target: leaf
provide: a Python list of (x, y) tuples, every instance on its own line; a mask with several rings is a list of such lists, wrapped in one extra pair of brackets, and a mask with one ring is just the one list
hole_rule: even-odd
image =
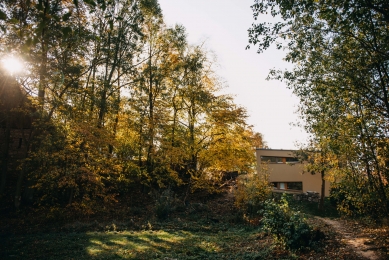
[(70, 17), (72, 14), (73, 13), (69, 12), (67, 13), (62, 16), (62, 20), (64, 21), (68, 21)]
[(15, 24), (19, 23), (19, 20), (15, 18), (10, 19), (9, 21), (11, 24)]
[(39, 0), (38, 3), (37, 5), (36, 3), (36, 6), (37, 10), (42, 11), (43, 9), (43, 7), (42, 0)]
[(60, 22), (61, 19), (60, 16), (56, 15), (53, 15), (52, 17), (56, 22)]
[(31, 46), (33, 44), (33, 40), (30, 36), (26, 41), (26, 46)]
[(72, 33), (72, 31), (71, 27), (63, 27), (62, 30), (62, 32), (65, 37)]
[(85, 3), (92, 7), (96, 7), (96, 5), (95, 1), (91, 0), (84, 0)]
[(2, 11), (0, 9), (0, 20), (6, 20), (7, 19), (7, 15)]

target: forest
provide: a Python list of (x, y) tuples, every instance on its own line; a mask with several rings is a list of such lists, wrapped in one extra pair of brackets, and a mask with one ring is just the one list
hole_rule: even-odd
[[(158, 0), (6, 0), (0, 3), (0, 60), (5, 61), (0, 70), (0, 258), (45, 259), (368, 259), (387, 259), (389, 252), (389, 123), (389, 2), (382, 0), (295, 0), (252, 0), (253, 25), (248, 29), (248, 48), (255, 48), (260, 54), (273, 46), (285, 53), (285, 60), (293, 65), (289, 70), (271, 70), (267, 79), (284, 81), (300, 101), (298, 111), (302, 126), (311, 136), (295, 155), (305, 165), (304, 174), (321, 174), (321, 179), (331, 181), (331, 196), (318, 202), (296, 202), (292, 196), (275, 194), (268, 180), (269, 170), (266, 165), (256, 165), (255, 148), (268, 148), (263, 136), (247, 123), (248, 115), (245, 108), (235, 103), (232, 95), (225, 94), (226, 82), (216, 73), (217, 59), (203, 45), (189, 44), (185, 25), (166, 25)], [(12, 70), (12, 62), (18, 59), (23, 65), (22, 71)], [(264, 22), (258, 18), (266, 14), (275, 19)], [(355, 237), (359, 237), (359, 250), (355, 243)]]
[[(3, 56), (12, 55), (24, 61), (25, 72), (12, 75), (3, 68), (1, 79), (2, 110), (1, 114), (2, 134), (0, 195), (2, 202), (17, 209), (32, 205), (49, 209), (66, 207), (81, 214), (92, 214), (117, 202), (121, 196), (139, 191), (144, 193), (157, 192), (166, 189), (179, 189), (183, 194), (192, 192), (198, 189), (212, 192), (219, 188), (224, 173), (248, 173), (255, 170), (253, 147), (262, 145), (262, 136), (246, 123), (246, 109), (235, 104), (231, 96), (219, 93), (225, 83), (214, 73), (215, 59), (201, 46), (195, 46), (187, 43), (185, 28), (179, 25), (169, 27), (163, 23), (162, 12), (156, 0), (141, 1), (123, 0), (117, 1), (8, 1), (1, 4), (1, 52)], [(15, 138), (21, 141), (16, 150), (13, 143)]]

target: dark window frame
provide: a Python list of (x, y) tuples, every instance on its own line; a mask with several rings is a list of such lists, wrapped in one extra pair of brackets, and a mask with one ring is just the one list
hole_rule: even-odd
[(272, 164), (282, 164), (295, 163), (299, 163), (299, 161), (296, 157), (276, 156), (261, 156), (261, 162), (264, 162)]
[[(282, 181), (278, 182), (272, 182), (273, 188), (275, 188), (279, 190), (288, 190), (299, 191), (303, 191), (303, 183), (302, 181), (298, 182), (289, 182)], [(280, 187), (280, 183), (284, 183), (285, 186), (284, 187), (286, 188), (282, 189)], [(296, 185), (301, 186), (301, 188), (299, 187), (293, 186)], [(290, 188), (290, 186), (294, 187), (292, 188)], [(294, 185), (290, 185), (293, 183)]]

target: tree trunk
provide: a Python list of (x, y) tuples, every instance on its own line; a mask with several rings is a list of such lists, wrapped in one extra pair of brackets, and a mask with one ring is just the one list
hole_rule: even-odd
[(147, 153), (147, 160), (146, 162), (148, 170), (149, 173), (153, 171), (153, 164), (154, 158), (153, 160), (154, 146), (154, 99), (153, 84), (152, 63), (152, 53), (151, 46), (150, 44), (149, 53), (149, 84), (148, 89), (149, 113), (149, 123), (148, 125), (149, 129), (148, 133), (149, 141)]
[[(26, 168), (26, 162), (24, 161), (21, 168), (16, 185), (15, 198), (14, 204), (16, 209), (18, 210), (21, 204), (21, 198), (22, 186), (27, 169)], [(30, 135), (29, 136), (28, 141), (26, 141), (26, 147), (25, 154), (23, 158), (24, 159), (26, 159), (28, 156), (30, 149), (30, 144), (32, 139), (34, 135), (34, 130), (33, 127), (30, 131)]]
[(324, 211), (324, 207), (325, 191), (325, 182), (324, 175), (325, 177), (325, 172), (323, 169), (321, 172), (321, 178), (322, 182), (321, 187), (321, 194), (319, 204), (319, 211), (322, 212)]
[(189, 130), (190, 138), (189, 136), (190, 150), (190, 157), (189, 170), (195, 172), (197, 169), (197, 153), (195, 147), (195, 122), (196, 116), (195, 101), (193, 97), (191, 99), (191, 106), (189, 110), (189, 123), (188, 121)]
[(104, 83), (104, 89), (101, 95), (100, 110), (99, 108), (98, 122), (97, 126), (98, 128), (102, 128), (104, 125), (104, 119), (106, 111), (107, 93), (106, 89), (107, 89), (106, 85), (108, 84)]
[(68, 203), (68, 205), (71, 205), (73, 200), (74, 193), (74, 189), (76, 188), (72, 187), (71, 186), (70, 191)]
[(1, 161), (1, 178), (0, 191), (0, 195), (2, 195), (5, 191), (6, 181), (8, 166), (9, 149), (11, 129), (11, 125), (9, 115), (9, 113), (6, 113), (6, 128), (2, 152)]
[(47, 59), (48, 61), (47, 53), (48, 45), (47, 47), (46, 36), (46, 24), (47, 14), (49, 11), (49, 3), (50, 2), (46, 1), (42, 4), (44, 4), (44, 13), (42, 23), (42, 28), (40, 37), (41, 39), (41, 44), (42, 48), (40, 69), (39, 76), (39, 82), (38, 97), (41, 107), (42, 111), (40, 112), (43, 112), (44, 105), (45, 99), (46, 79), (47, 69)]
[[(15, 199), (14, 204), (16, 209), (18, 210), (20, 207), (21, 203), (21, 199), (22, 185), (24, 178), (26, 170), (26, 166), (24, 162), (20, 171), (17, 182), (16, 186)], [(27, 154), (26, 155), (27, 157)]]
[[(119, 90), (117, 101), (117, 107), (115, 113), (115, 118), (112, 132), (113, 136), (113, 139), (117, 138), (116, 137), (119, 120), (120, 106), (121, 99), (120, 96), (120, 92)], [(112, 155), (114, 147), (112, 144), (109, 144), (109, 154)]]

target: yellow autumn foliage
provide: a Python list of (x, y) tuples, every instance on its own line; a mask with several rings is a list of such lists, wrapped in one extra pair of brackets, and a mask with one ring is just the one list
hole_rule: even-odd
[(237, 185), (235, 195), (235, 205), (242, 210), (249, 213), (255, 213), (261, 206), (264, 201), (270, 197), (272, 188), (269, 182), (269, 174), (265, 165), (264, 164), (258, 173), (253, 173), (242, 175), (237, 178)]

